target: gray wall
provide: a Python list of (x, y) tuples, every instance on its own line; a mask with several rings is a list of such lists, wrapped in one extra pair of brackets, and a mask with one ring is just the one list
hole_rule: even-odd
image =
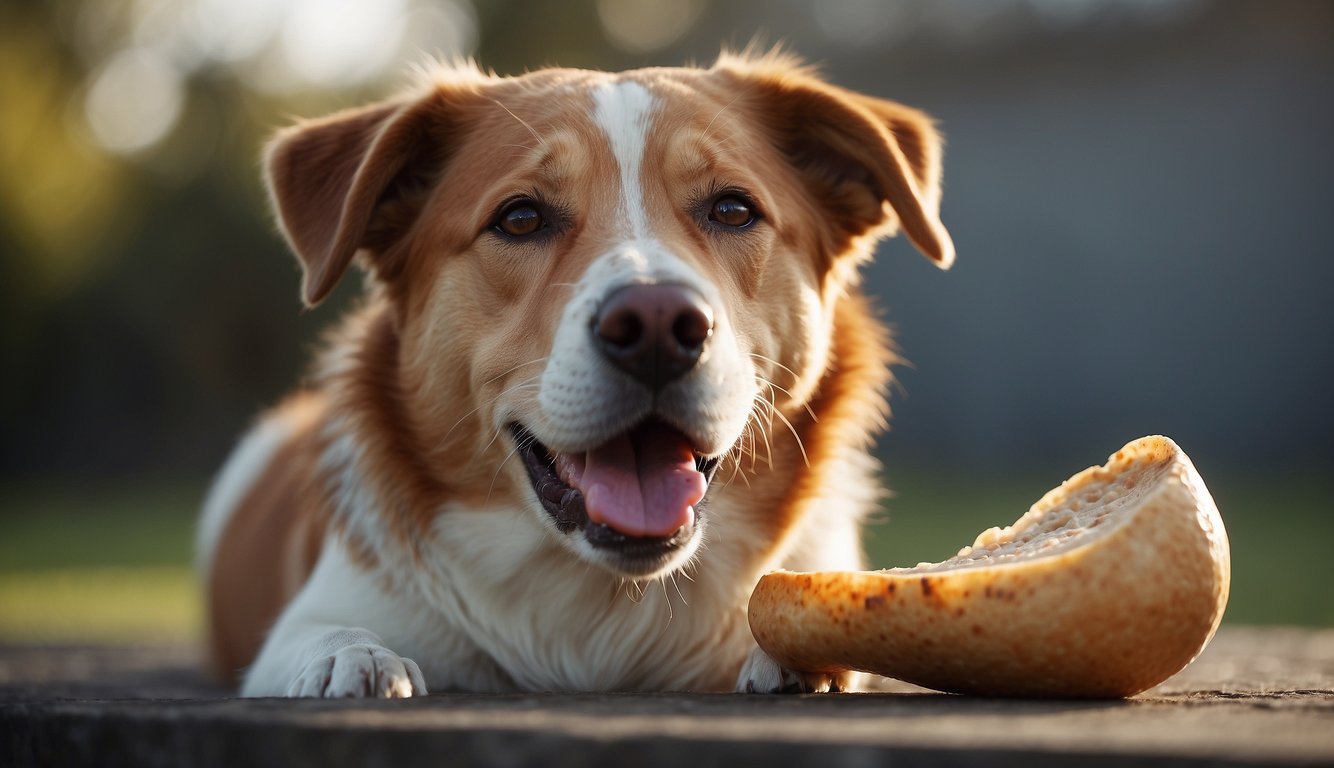
[(880, 296), (913, 368), (901, 369), (894, 432), (883, 444), (889, 455), (902, 462), (1008, 468), (1049, 462), (1070, 453), (1090, 462), (1141, 433), (1168, 433), (1198, 458), (1235, 467), (1330, 466), (1334, 453), (1334, 163), (1334, 5), (1236, 3), (1195, 8), (1190, 18), (1161, 29), (1091, 24), (1077, 33), (1023, 25), (1003, 41), (970, 46), (933, 44), (834, 58), (830, 71), (839, 81), (923, 107), (939, 118), (948, 139), (944, 217), (956, 240), (959, 261), (950, 273), (936, 273), (901, 240), (886, 245), (866, 276), (870, 290)]

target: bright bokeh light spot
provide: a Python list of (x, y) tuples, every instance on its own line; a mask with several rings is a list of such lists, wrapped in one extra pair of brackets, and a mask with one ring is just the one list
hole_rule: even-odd
[(469, 3), (437, 2), (416, 3), (408, 14), (406, 35), (402, 45), (404, 56), (420, 59), (425, 55), (446, 60), (470, 54), (476, 46), (479, 30), (474, 10)]
[(242, 61), (255, 55), (273, 39), (284, 19), (287, 4), (273, 0), (192, 0), (182, 18), (182, 31), (204, 59), (228, 63)]
[(370, 3), (359, 0), (292, 0), (281, 34), (283, 59), (293, 76), (308, 83), (327, 86), (352, 85), (370, 80), (381, 74), (399, 52), (406, 27), (406, 0), (376, 0)]
[(599, 18), (609, 40), (620, 49), (633, 53), (646, 53), (663, 49), (675, 42), (687, 32), (698, 18), (703, 8), (702, 0), (598, 0), (597, 7)]
[(94, 139), (104, 148), (120, 154), (131, 154), (150, 147), (160, 141), (178, 121), (184, 101), (184, 92), (180, 76), (173, 66), (149, 50), (134, 47), (116, 54), (94, 74), (85, 101), (85, 114)]
[[(281, 96), (300, 91), (328, 92), (369, 84), (395, 74), (406, 75), (411, 67), (433, 57), (449, 60), (470, 54), (478, 38), (478, 21), (470, 0), (85, 0), (77, 18), (79, 34), (93, 61), (103, 60), (90, 76), (83, 112), (98, 144), (120, 155), (142, 152), (165, 138), (181, 116), (187, 82), (204, 69), (229, 72), (249, 88)], [(700, 0), (676, 0), (666, 5), (689, 5), (696, 16)]]

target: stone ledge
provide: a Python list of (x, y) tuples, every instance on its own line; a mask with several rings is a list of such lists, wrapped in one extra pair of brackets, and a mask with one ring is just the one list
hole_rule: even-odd
[(901, 764), (1082, 765), (1285, 765), (1334, 763), (1334, 631), (1225, 628), (1196, 663), (1160, 687), (1127, 701), (1083, 702), (984, 699), (936, 694), (890, 683), (884, 693), (823, 696), (763, 697), (720, 694), (586, 695), (531, 694), (495, 696), (448, 694), (407, 701), (305, 701), (232, 699), (199, 679), (189, 649), (0, 649), (0, 765), (165, 765), (245, 766), (360, 765), (684, 765), (760, 761), (799, 766), (868, 765), (892, 760)]

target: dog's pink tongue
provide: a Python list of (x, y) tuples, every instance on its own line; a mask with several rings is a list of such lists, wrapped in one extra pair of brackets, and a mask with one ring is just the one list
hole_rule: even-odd
[(648, 425), (619, 436), (605, 444), (587, 452), (585, 465), (578, 484), (583, 493), (586, 511), (591, 521), (604, 524), (628, 536), (667, 537), (691, 521), (695, 506), (705, 494), (707, 480), (696, 468), (690, 445), (679, 432), (661, 425)]

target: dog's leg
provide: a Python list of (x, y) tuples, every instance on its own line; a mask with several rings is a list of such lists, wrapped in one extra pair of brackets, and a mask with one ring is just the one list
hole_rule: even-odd
[[(841, 499), (843, 503), (834, 500), (818, 506), (822, 513), (805, 521), (808, 529), (795, 537), (797, 544), (782, 563), (783, 568), (796, 571), (859, 570), (866, 568), (862, 555), (861, 534), (862, 506), (847, 503), (847, 496), (830, 495), (835, 499)], [(785, 668), (758, 647), (753, 647), (743, 664), (736, 685), (737, 692), (762, 693), (817, 693), (859, 690), (865, 683), (866, 675), (856, 672), (842, 672), (835, 675), (799, 672)], [(869, 481), (858, 479), (857, 484), (849, 483), (852, 487), (870, 487)]]
[(411, 598), (386, 590), (373, 575), (350, 561), (341, 545), (333, 538), (327, 540), (321, 560), (305, 586), (276, 622), (257, 659), (245, 675), (242, 696), (359, 697), (400, 698), (427, 694), (426, 684), (417, 664), (387, 648), (380, 635), (368, 627), (401, 627), (412, 622), (414, 612)]
[(861, 673), (846, 672), (835, 675), (797, 672), (783, 667), (760, 648), (756, 647), (751, 650), (741, 668), (736, 687), (736, 692), (773, 694), (784, 693), (820, 693), (858, 690)]

